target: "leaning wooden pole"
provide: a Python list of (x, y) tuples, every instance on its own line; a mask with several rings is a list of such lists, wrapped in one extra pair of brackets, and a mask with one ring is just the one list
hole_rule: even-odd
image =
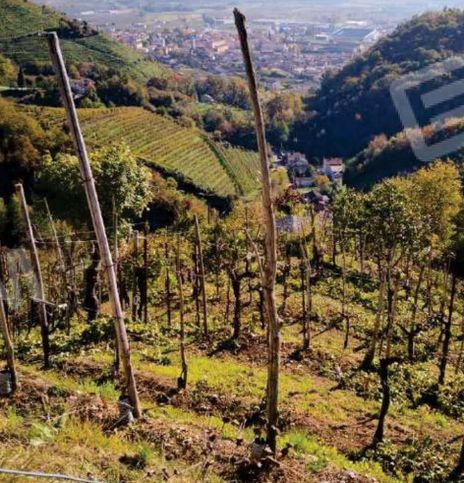
[(266, 232), (265, 237), (265, 257), (262, 281), (264, 293), (266, 314), (268, 325), (268, 370), (267, 393), (267, 416), (268, 422), (267, 435), (268, 443), (275, 454), (276, 448), (276, 440), (278, 416), (279, 373), (280, 361), (280, 323), (278, 319), (275, 297), (275, 288), (277, 257), (277, 237), (273, 202), (271, 192), (271, 182), (268, 147), (266, 142), (264, 121), (259, 97), (256, 77), (252, 61), (245, 24), (245, 16), (236, 8), (234, 14), (246, 70), (255, 120), (257, 140), (260, 157), (262, 180), (262, 198)]
[(138, 417), (142, 414), (133, 370), (131, 362), (130, 350), (117, 283), (116, 273), (100, 207), (92, 171), (79, 122), (75, 105), (58, 38), (56, 32), (46, 33), (54, 69), (57, 75), (63, 103), (66, 112), (71, 134), (79, 159), (82, 178), (95, 232), (108, 282), (110, 298), (120, 356), (124, 373), (126, 391), (134, 410), (134, 416)]
[(37, 286), (37, 296), (38, 300), (36, 300), (39, 310), (39, 317), (41, 329), (42, 344), (44, 359), (44, 365), (47, 369), (50, 365), (50, 352), (49, 335), (48, 320), (45, 301), (45, 292), (39, 257), (34, 234), (29, 214), (29, 212), (22, 184), (16, 184), (16, 191), (19, 197), (26, 224), (28, 240), (29, 241), (32, 260), (34, 273), (36, 278)]
[(4, 341), (6, 353), (8, 369), (11, 377), (11, 384), (12, 392), (15, 392), (18, 386), (18, 382), (15, 359), (14, 348), (13, 342), (8, 324), (8, 322), (3, 298), (3, 294), (0, 287), (0, 329), (2, 333)]

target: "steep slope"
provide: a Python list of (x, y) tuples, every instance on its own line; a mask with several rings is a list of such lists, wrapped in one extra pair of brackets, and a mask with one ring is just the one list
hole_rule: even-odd
[(31, 62), (40, 62), (49, 63), (49, 59), (47, 47), (45, 40), (37, 37), (28, 37), (17, 40), (10, 39), (45, 30), (57, 30), (62, 41), (62, 48), (67, 62), (78, 63), (97, 63), (102, 66), (117, 69), (119, 74), (126, 74), (133, 79), (143, 82), (153, 76), (161, 74), (167, 70), (159, 64), (146, 59), (135, 51), (91, 29), (87, 24), (69, 20), (54, 10), (44, 6), (39, 6), (23, 0), (1, 0), (0, 5), (0, 52), (21, 66)]
[[(384, 136), (378, 136), (370, 143), (368, 147), (347, 162), (344, 180), (349, 185), (361, 189), (366, 189), (385, 178), (412, 172), (424, 166), (422, 162), (418, 160), (413, 151), (405, 132), (403, 131), (388, 139)], [(464, 117), (447, 121), (443, 128), (437, 129), (432, 124), (422, 129), (422, 133), (428, 145), (438, 143), (451, 136), (463, 132), (464, 128)], [(461, 148), (445, 157), (461, 166), (464, 159), (464, 148)]]
[[(296, 126), (291, 137), (297, 137), (297, 147), (312, 156), (352, 156), (364, 149), (374, 136), (383, 133), (390, 136), (401, 131), (403, 127), (393, 104), (389, 90), (392, 82), (404, 74), (413, 72), (426, 66), (464, 51), (464, 11), (446, 9), (442, 12), (423, 14), (400, 26), (390, 35), (384, 38), (364, 54), (358, 57), (336, 74), (327, 74), (316, 96), (308, 102), (307, 110), (310, 115), (309, 120)], [(420, 108), (420, 88), (409, 94), (421, 125), (427, 124), (431, 114)], [(449, 77), (438, 77), (435, 81), (421, 87), (425, 91), (453, 80)], [(440, 105), (440, 112), (444, 112), (457, 104)], [(462, 72), (455, 72), (456, 77), (462, 78)]]
[[(154, 114), (142, 108), (129, 107), (125, 108), (101, 109), (79, 109), (79, 117), (82, 123), (85, 137), (90, 146), (95, 147), (123, 141), (127, 143), (135, 154), (148, 165), (174, 176), (181, 181), (187, 182), (208, 193), (212, 193), (221, 197), (250, 195), (257, 191), (259, 184), (259, 162), (257, 153), (233, 148), (224, 148), (207, 139), (204, 133), (197, 129), (183, 127), (169, 118)], [(28, 111), (43, 121), (54, 123), (64, 122), (64, 111), (59, 108), (48, 108), (26, 107)]]

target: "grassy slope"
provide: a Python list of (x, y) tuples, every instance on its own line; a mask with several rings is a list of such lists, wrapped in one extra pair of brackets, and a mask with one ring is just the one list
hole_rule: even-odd
[[(253, 305), (243, 311), (243, 327), (252, 327), (256, 335), (243, 337), (241, 350), (234, 355), (224, 352), (208, 356), (210, 346), (203, 341), (198, 344), (195, 336), (193, 304), (189, 297), (187, 306), (188, 338), (189, 388), (185, 394), (164, 398), (175, 385), (180, 369), (175, 331), (158, 330), (166, 318), (161, 304), (151, 306), (151, 325), (129, 324), (138, 383), (146, 416), (132, 428), (113, 429), (118, 393), (108, 373), (113, 358), (106, 344), (83, 349), (80, 356), (72, 351), (68, 342), (81, 340), (85, 324), (78, 325), (74, 320), (71, 337), (55, 332), (52, 337), (55, 348), (71, 352), (55, 358), (55, 368), (44, 373), (35, 358), (41, 353), (38, 333), (24, 334), (18, 340), (23, 359), (20, 369), (24, 386), (15, 399), (0, 407), (0, 462), (2, 466), (65, 472), (81, 476), (89, 475), (109, 482), (126, 481), (161, 481), (163, 467), (172, 477), (171, 481), (221, 481), (233, 467), (230, 457), (243, 458), (254, 432), (242, 424), (244, 412), (258, 405), (264, 393), (266, 377), (265, 335), (254, 320), (256, 315)], [(333, 330), (316, 335), (320, 327), (313, 329), (312, 352), (302, 361), (296, 362), (288, 356), (300, 343), (299, 324), (287, 323), (283, 327), (282, 366), (280, 404), (282, 418), (293, 423), (279, 437), (281, 447), (290, 441), (293, 445), (290, 458), (280, 460), (288, 481), (329, 482), (351, 481), (367, 482), (363, 477), (373, 477), (380, 483), (413, 481), (405, 477), (395, 478), (384, 473), (378, 464), (368, 460), (354, 462), (349, 457), (371, 441), (380, 402), (375, 394), (367, 398), (362, 389), (339, 388), (333, 369), (336, 364), (347, 373), (361, 361), (362, 353), (352, 351), (360, 342), (359, 334), (372, 324), (377, 292), (357, 282), (350, 269), (348, 289), (350, 296), (349, 309), (354, 321), (353, 338), (348, 349), (343, 349), (343, 331)], [(418, 442), (429, 436), (442, 447), (437, 457), (448, 457), (450, 467), (457, 458), (463, 427), (461, 422), (425, 406), (412, 409), (408, 403), (398, 399), (395, 388), (393, 404), (387, 420), (387, 438), (399, 448), (409, 440)], [(339, 279), (330, 276), (315, 287), (314, 309), (326, 323), (340, 308)], [(223, 336), (222, 321), (225, 294), (223, 289), (221, 301), (210, 304), (212, 344)], [(301, 301), (298, 292), (293, 292), (288, 302), (289, 320), (296, 320)], [(377, 374), (365, 374), (364, 386), (378, 387)], [(212, 449), (203, 454), (211, 433), (217, 437)], [(143, 463), (146, 467), (135, 467), (127, 462), (127, 455)], [(435, 367), (428, 367), (429, 378), (436, 378)], [(43, 452), (56, 455), (44, 463)], [(245, 444), (235, 445), (236, 438), (244, 438)], [(293, 290), (299, 288), (296, 278), (292, 283)], [(206, 466), (208, 470), (202, 476), (200, 469)], [(226, 423), (221, 420), (226, 415), (230, 418)], [(212, 283), (208, 292), (214, 292)]]
[[(49, 29), (55, 29), (59, 26), (61, 15), (52, 9), (42, 7), (20, 0), (1, 0), (0, 5), (0, 52), (11, 58), (17, 63), (21, 64), (30, 61), (49, 61), (47, 46), (45, 40), (35, 37), (12, 42), (4, 39), (6, 38)], [(88, 62), (97, 63), (118, 69), (119, 72), (124, 73), (140, 81), (146, 81), (152, 76), (162, 74), (166, 69), (159, 64), (148, 60), (133, 50), (100, 34), (86, 38), (69, 40), (62, 40), (62, 47), (65, 58), (68, 62)]]

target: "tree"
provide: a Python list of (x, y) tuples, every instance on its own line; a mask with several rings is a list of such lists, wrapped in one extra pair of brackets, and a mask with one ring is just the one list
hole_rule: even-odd
[[(116, 214), (122, 224), (141, 215), (150, 200), (150, 174), (146, 167), (141, 166), (126, 145), (120, 144), (99, 149), (91, 154), (90, 160), (94, 175), (104, 218), (107, 223), (111, 223), (112, 217)], [(89, 219), (83, 191), (81, 185), (81, 179), (77, 157), (66, 155), (58, 155), (55, 161), (49, 155), (45, 160), (45, 165), (38, 178), (37, 192), (47, 194), (47, 198), (54, 212), (63, 219), (71, 219), (76, 224), (81, 224)], [(115, 213), (113, 213), (113, 202), (115, 207)]]
[(18, 87), (22, 88), (26, 87), (26, 81), (23, 69), (20, 66), (18, 73), (17, 81)]
[(14, 184), (18, 181), (23, 181), (26, 185), (34, 170), (41, 165), (43, 155), (50, 145), (46, 134), (36, 120), (24, 113), (17, 110), (13, 104), (7, 101), (0, 99), (0, 196), (9, 197), (14, 191)]
[(12, 84), (16, 80), (16, 76), (17, 70), (11, 60), (4, 56), (0, 54), (0, 85), (4, 85), (8, 86)]
[[(366, 214), (369, 230), (367, 236), (367, 240), (378, 264), (379, 279), (381, 287), (385, 276), (386, 292), (386, 350), (381, 358), (379, 372), (382, 388), (382, 403), (378, 423), (373, 442), (374, 446), (383, 441), (384, 435), (384, 424), (390, 405), (389, 365), (396, 360), (392, 354), (391, 341), (395, 320), (396, 300), (399, 286), (400, 274), (399, 264), (404, 258), (417, 237), (417, 214), (406, 195), (394, 180), (388, 180), (375, 187), (370, 194), (366, 206)], [(379, 333), (374, 333), (372, 337), (377, 338)]]
[[(241, 334), (241, 317), (243, 308), (242, 295), (243, 281), (255, 276), (250, 260), (250, 249), (246, 234), (243, 228), (244, 220), (250, 217), (250, 212), (246, 212), (245, 206), (241, 204), (237, 204), (227, 219), (219, 222), (216, 227), (217, 244), (220, 255), (221, 265), (228, 275), (234, 297), (233, 329), (232, 338), (237, 340)], [(204, 257), (214, 259), (214, 253), (216, 246), (211, 246), (210, 250), (213, 250), (210, 256)]]
[(350, 243), (359, 228), (359, 218), (360, 202), (359, 198), (355, 192), (348, 189), (341, 189), (337, 194), (332, 206), (333, 222), (334, 231), (341, 251), (342, 263), (342, 288), (341, 319), (346, 325), (344, 348), (346, 349), (349, 341), (350, 321), (350, 317), (346, 310), (347, 300), (346, 286), (347, 284), (347, 262), (346, 258)]

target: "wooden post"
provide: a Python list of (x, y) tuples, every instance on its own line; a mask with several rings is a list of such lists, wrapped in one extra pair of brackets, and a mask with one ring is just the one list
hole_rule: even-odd
[(44, 358), (44, 365), (46, 368), (50, 367), (50, 353), (49, 334), (48, 321), (45, 302), (45, 294), (43, 280), (38, 252), (33, 231), (28, 209), (22, 184), (16, 184), (16, 191), (20, 199), (27, 228), (27, 232), (35, 275), (37, 283), (38, 297), (39, 318), (41, 327), (41, 333)]
[(138, 261), (138, 240), (139, 240), (138, 236), (139, 234), (137, 230), (134, 230), (133, 235), (134, 250), (133, 261), (133, 279), (132, 302), (132, 318), (134, 321), (137, 317), (138, 290), (137, 289), (138, 285), (137, 283)]
[(148, 322), (148, 234), (149, 232), (147, 223), (144, 226), (144, 273), (143, 290), (143, 294), (140, 295), (143, 301), (143, 320), (146, 325)]
[(0, 287), (0, 327), (4, 340), (6, 352), (7, 359), (7, 363), (11, 378), (12, 392), (15, 392), (18, 386), (18, 381), (16, 369), (14, 349), (13, 343), (9, 327), (6, 313), (4, 303), (2, 290)]
[(197, 215), (195, 215), (195, 220), (196, 240), (198, 251), (197, 250), (198, 256), (199, 270), (201, 286), (202, 300), (203, 324), (203, 334), (208, 337), (208, 325), (207, 304), (206, 295), (205, 274), (202, 244), (199, 222)]
[(165, 249), (165, 261), (166, 265), (165, 272), (165, 297), (167, 316), (168, 327), (172, 327), (172, 320), (171, 299), (170, 275), (170, 271), (169, 267), (170, 265), (169, 261), (170, 259), (169, 246), (167, 240), (167, 236), (166, 234)]
[(280, 323), (278, 319), (275, 297), (275, 287), (277, 260), (277, 237), (274, 210), (271, 189), (271, 182), (268, 147), (266, 142), (264, 121), (258, 91), (257, 83), (248, 42), (248, 36), (245, 24), (245, 16), (236, 8), (234, 14), (246, 70), (255, 120), (257, 140), (260, 157), (262, 181), (262, 200), (266, 231), (265, 236), (265, 260), (262, 279), (265, 303), (265, 311), (268, 322), (268, 370), (267, 393), (267, 417), (268, 421), (267, 434), (268, 443), (275, 454), (276, 448), (276, 442), (278, 415), (279, 374), (280, 366)]
[(310, 261), (304, 243), (305, 238), (303, 233), (302, 239), (300, 242), (300, 248), (303, 260), (302, 271), (302, 289), (303, 293), (306, 293), (306, 301), (303, 302), (304, 306), (303, 315), (303, 342), (302, 351), (308, 351), (311, 343), (311, 326), (313, 306), (312, 297), (311, 275), (312, 269)]
[(109, 292), (120, 355), (124, 372), (126, 389), (136, 417), (141, 416), (141, 410), (130, 354), (130, 349), (117, 285), (117, 281), (110, 248), (105, 230), (103, 219), (92, 172), (84, 140), (79, 123), (72, 93), (61, 50), (56, 32), (46, 33), (53, 66), (57, 76), (63, 103), (66, 112), (72, 138), (79, 158), (81, 173), (93, 224), (108, 281)]
[(193, 246), (193, 254), (194, 270), (194, 274), (192, 288), (192, 296), (194, 297), (195, 305), (195, 320), (197, 329), (199, 334), (201, 331), (200, 308), (199, 296), (200, 288), (199, 282), (199, 278), (198, 247), (196, 241)]
[(184, 301), (182, 267), (180, 257), (180, 235), (177, 235), (176, 271), (179, 293), (180, 333), (179, 331), (180, 340), (181, 374), (178, 379), (178, 389), (184, 389), (187, 387), (188, 373), (188, 369), (185, 352), (185, 322)]

